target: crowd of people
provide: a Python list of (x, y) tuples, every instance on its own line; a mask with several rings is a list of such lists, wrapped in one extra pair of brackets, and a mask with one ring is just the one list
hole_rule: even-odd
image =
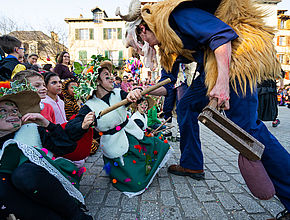
[[(98, 150), (102, 150), (105, 170), (111, 179), (113, 186), (130, 197), (140, 195), (148, 188), (158, 171), (167, 161), (172, 153), (164, 132), (169, 126), (162, 121), (171, 122), (175, 106), (180, 135), (179, 139), (181, 152), (180, 163), (169, 165), (168, 172), (181, 176), (188, 176), (197, 180), (205, 179), (204, 165), (197, 116), (213, 97), (218, 100), (218, 107), (224, 109), (227, 117), (263, 144), (265, 148), (261, 161), (251, 161), (240, 155), (239, 160), (247, 161), (251, 167), (240, 166), (241, 172), (252, 193), (259, 198), (268, 199), (276, 194), (286, 209), (276, 219), (290, 219), (290, 155), (268, 130), (262, 121), (271, 120), (277, 124), (277, 105), (289, 105), (289, 86), (278, 90), (274, 79), (280, 75), (281, 68), (274, 54), (271, 33), (261, 19), (260, 12), (251, 8), (250, 0), (246, 0), (243, 6), (249, 9), (242, 17), (238, 16), (241, 5), (235, 5), (237, 12), (231, 14), (238, 22), (230, 23), (235, 19), (223, 16), (221, 12), (229, 10), (231, 2), (226, 0), (221, 5), (217, 2), (208, 7), (200, 3), (182, 0), (176, 1), (168, 0), (145, 6), (140, 10), (138, 1), (134, 1), (127, 16), (119, 15), (128, 22), (126, 38), (126, 42), (149, 61), (156, 60), (155, 46), (159, 47), (160, 62), (162, 67), (160, 82), (170, 77), (171, 82), (142, 97), (142, 91), (157, 82), (149, 79), (141, 80), (125, 74), (122, 76), (114, 71), (113, 65), (109, 60), (96, 58), (84, 70), (81, 76), (75, 73), (72, 67), (69, 53), (65, 50), (56, 56), (56, 65), (48, 64), (42, 66), (37, 63), (39, 57), (36, 53), (26, 55), (23, 43), (15, 37), (4, 35), (0, 37), (0, 177), (0, 218), (6, 218), (10, 213), (21, 219), (61, 219), (71, 219), (75, 220), (92, 219), (86, 212), (84, 199), (79, 189), (79, 183), (85, 170), (84, 161)], [(95, 85), (92, 91), (85, 89), (85, 100), (77, 99), (78, 88), (85, 84)], [(243, 39), (244, 32), (260, 43), (248, 46)], [(103, 115), (99, 114), (125, 99), (128, 103)], [(252, 57), (257, 57), (255, 45), (268, 48), (261, 51), (254, 63)], [(90, 71), (94, 75), (95, 83), (83, 77), (89, 75)], [(189, 66), (193, 60), (198, 64), (194, 72)], [(247, 24), (243, 27), (243, 16), (247, 17)], [(266, 103), (271, 103), (270, 108), (265, 110)], [(257, 88), (256, 83), (264, 81)], [(246, 169), (251, 171), (244, 175)], [(246, 29), (252, 25), (252, 30)]]

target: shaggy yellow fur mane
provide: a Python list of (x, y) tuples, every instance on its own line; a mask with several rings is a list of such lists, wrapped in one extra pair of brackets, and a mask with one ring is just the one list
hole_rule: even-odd
[[(255, 6), (251, 0), (222, 0), (215, 14), (215, 16), (222, 20), (233, 28), (239, 36), (236, 40), (232, 41), (232, 53), (230, 69), (230, 81), (236, 92), (237, 90), (237, 81), (243, 93), (245, 93), (247, 83), (250, 83), (251, 92), (253, 91), (257, 83), (265, 79), (273, 79), (280, 76), (281, 66), (277, 59), (273, 42), (274, 32), (273, 28), (266, 26), (263, 20), (264, 13)], [(179, 4), (188, 0), (167, 0), (151, 5), (145, 5), (142, 9), (142, 17), (161, 44), (159, 48), (159, 53), (161, 57), (161, 64), (166, 71), (170, 71), (177, 56), (180, 55), (192, 60), (191, 51), (183, 49), (183, 45), (180, 39), (170, 26), (168, 20), (171, 13)], [(206, 79), (205, 83), (208, 88), (209, 93), (214, 86), (218, 75), (216, 59), (213, 51), (208, 48), (205, 53), (205, 65)]]

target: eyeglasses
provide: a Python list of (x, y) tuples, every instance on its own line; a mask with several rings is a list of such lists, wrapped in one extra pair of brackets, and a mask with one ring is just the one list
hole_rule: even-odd
[(19, 49), (23, 49), (21, 50), (25, 51), (25, 48), (23, 47), (19, 47)]

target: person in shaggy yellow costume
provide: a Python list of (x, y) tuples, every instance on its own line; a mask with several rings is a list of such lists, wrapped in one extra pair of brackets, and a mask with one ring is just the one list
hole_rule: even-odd
[(218, 1), (208, 0), (204, 1), (194, 0), (167, 0), (145, 5), (141, 9), (141, 3), (137, 0), (133, 0), (129, 8), (129, 14), (121, 16), (120, 9), (116, 10), (116, 15), (120, 15), (124, 20), (128, 21), (128, 28), (126, 37), (127, 41), (126, 45), (135, 47), (136, 51), (141, 51), (145, 56), (154, 54), (154, 47), (158, 45), (163, 78), (172, 78), (172, 83), (161, 88), (152, 95), (168, 95), (176, 80), (179, 63), (186, 63), (197, 62), (197, 70), (198, 74), (179, 102), (177, 109), (177, 115), (181, 138), (180, 145), (181, 155), (180, 164), (169, 166), (168, 172), (178, 175), (189, 176), (197, 180), (204, 179), (204, 165), (199, 134), (199, 127), (197, 118), (199, 114), (212, 98), (218, 98), (218, 106), (223, 108), (227, 117), (265, 145), (265, 149), (261, 161), (275, 188), (276, 194), (286, 208), (283, 216), (289, 216), (290, 204), (290, 155), (257, 117), (257, 111), (258, 101), (256, 89), (256, 83), (266, 79), (273, 79), (279, 76), (281, 67), (277, 59), (273, 42), (273, 30), (263, 22), (263, 13), (255, 6), (251, 0), (222, 0)]

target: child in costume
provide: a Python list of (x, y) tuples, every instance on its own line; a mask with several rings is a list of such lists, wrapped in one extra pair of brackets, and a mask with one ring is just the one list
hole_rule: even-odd
[[(90, 82), (95, 84), (96, 88), (92, 88), (93, 94), (81, 109), (76, 118), (68, 122), (66, 128), (69, 132), (70, 127), (80, 123), (84, 120), (84, 116), (88, 114), (95, 116), (94, 126), (101, 136), (100, 141), (100, 147), (105, 155), (103, 156), (105, 167), (109, 174), (114, 187), (121, 191), (130, 197), (143, 193), (150, 184), (158, 171), (166, 162), (171, 152), (169, 145), (158, 138), (144, 136), (144, 131), (140, 129), (135, 122), (127, 117), (127, 111), (125, 106), (120, 107), (99, 118), (99, 112), (126, 98), (129, 102), (135, 102), (141, 98), (141, 91), (137, 89), (127, 93), (120, 89), (113, 87), (112, 69), (112, 65), (110, 61), (102, 61), (99, 66), (95, 64), (94, 69), (98, 72), (94, 73), (94, 79)], [(86, 87), (90, 83), (86, 83)], [(92, 62), (97, 63), (97, 61)]]
[[(0, 177), (0, 203), (1, 209), (0, 218), (4, 219), (12, 212), (17, 218), (25, 220), (48, 219), (60, 220), (65, 219), (81, 220), (92, 219), (92, 217), (85, 214), (83, 210), (84, 204), (84, 199), (78, 188), (80, 179), (82, 174), (73, 163), (66, 159), (61, 158), (55, 159), (54, 156), (60, 156), (72, 152), (76, 147), (76, 143), (70, 139), (60, 125), (56, 125), (50, 122), (39, 114), (40, 110), (39, 105), (40, 99), (37, 93), (33, 91), (15, 91), (13, 88), (1, 94), (0, 101)], [(26, 132), (26, 123), (35, 123), (32, 130), (30, 125), (30, 132)], [(84, 119), (84, 125), (88, 121)]]
[(147, 111), (151, 109), (154, 106), (155, 102), (150, 96), (147, 96), (137, 101), (137, 103), (132, 104), (132, 108), (136, 110), (134, 114), (131, 116), (131, 120), (133, 120), (138, 126), (141, 130), (145, 132), (148, 126), (147, 125), (147, 120), (148, 122), (147, 115)]
[[(30, 83), (32, 87), (36, 89), (38, 94), (41, 99), (42, 100), (46, 98), (47, 93), (47, 89), (45, 85), (43, 76), (39, 73), (33, 70), (24, 70), (26, 71), (21, 71), (16, 74), (13, 78), (12, 81), (17, 81), (20, 83), (25, 83), (26, 81)], [(41, 111), (40, 114), (44, 116), (47, 120), (53, 123), (55, 123), (55, 116), (54, 111), (51, 105), (47, 103), (45, 103), (41, 101), (40, 103), (40, 107)]]

